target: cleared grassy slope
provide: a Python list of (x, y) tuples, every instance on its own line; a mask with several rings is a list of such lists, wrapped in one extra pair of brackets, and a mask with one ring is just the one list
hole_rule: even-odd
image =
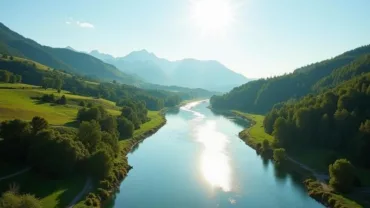
[[(115, 103), (107, 100), (70, 94), (69, 92), (65, 91), (58, 93), (54, 90), (50, 89), (46, 90), (39, 88), (36, 86), (20, 84), (10, 84), (6, 83), (4, 84), (0, 84), (0, 121), (18, 118), (24, 120), (30, 120), (35, 116), (41, 116), (48, 120), (50, 124), (57, 125), (64, 125), (75, 120), (79, 108), (78, 103), (81, 101), (90, 102), (99, 105), (103, 105), (111, 115), (119, 115), (120, 113), (119, 108), (115, 106)], [(66, 95), (69, 105), (58, 105), (47, 103), (40, 103), (36, 98), (41, 96), (44, 94), (53, 94), (58, 97)], [(13, 89), (1, 89), (3, 88), (15, 88)]]
[(242, 131), (241, 134), (247, 136), (247, 143), (254, 147), (259, 143), (262, 143), (266, 138), (270, 143), (271, 144), (272, 143), (274, 139), (272, 135), (267, 134), (264, 130), (263, 124), (264, 116), (262, 115), (251, 114), (233, 110), (232, 112), (238, 116), (245, 118), (251, 122), (251, 126)]

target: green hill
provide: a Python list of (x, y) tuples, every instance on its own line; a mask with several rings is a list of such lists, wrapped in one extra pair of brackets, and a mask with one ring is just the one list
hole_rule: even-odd
[[(6, 120), (17, 119), (30, 121), (35, 116), (39, 116), (44, 118), (54, 125), (64, 125), (75, 121), (78, 110), (82, 107), (78, 106), (79, 101), (84, 101), (87, 103), (91, 103), (104, 106), (112, 115), (119, 115), (120, 113), (119, 109), (113, 102), (102, 99), (96, 99), (89, 97), (74, 95), (67, 91), (63, 91), (59, 93), (51, 89), (45, 90), (37, 86), (22, 84), (14, 84), (0, 83), (0, 121)], [(54, 94), (58, 97), (65, 95), (68, 101), (68, 105), (58, 105), (47, 103), (41, 103), (36, 98), (40, 97), (47, 94)]]
[(64, 48), (55, 48), (44, 46), (30, 39), (24, 37), (6, 27), (4, 24), (0, 23), (0, 53), (3, 53), (21, 57), (33, 60), (56, 69), (61, 69), (73, 73), (109, 81), (116, 80), (123, 83), (130, 84), (140, 83), (140, 81), (136, 78), (120, 71), (115, 67), (87, 54), (81, 53)]
[(333, 87), (340, 82), (344, 81), (352, 77), (361, 73), (370, 71), (368, 63), (368, 56), (363, 56), (370, 53), (370, 45), (367, 45), (342, 54), (332, 59), (327, 60), (298, 69), (292, 73), (280, 76), (252, 81), (235, 88), (222, 96), (215, 96), (211, 99), (211, 103), (214, 108), (225, 109), (236, 109), (248, 112), (265, 113), (271, 109), (276, 104), (290, 100), (297, 99), (310, 93), (315, 93), (323, 88), (328, 88)]

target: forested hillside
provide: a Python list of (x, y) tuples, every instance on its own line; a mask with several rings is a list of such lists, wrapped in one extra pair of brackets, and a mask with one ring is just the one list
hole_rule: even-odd
[(140, 82), (138, 79), (119, 70), (113, 66), (105, 63), (99, 59), (89, 55), (64, 48), (53, 48), (41, 45), (33, 40), (26, 38), (11, 30), (1, 23), (0, 24), (0, 53), (27, 58), (48, 66), (55, 69), (64, 70), (72, 73), (101, 79), (107, 81), (116, 80), (122, 83), (133, 84)]
[(367, 45), (345, 53), (334, 58), (327, 60), (298, 69), (293, 73), (280, 76), (252, 81), (241, 86), (235, 88), (228, 93), (222, 96), (215, 96), (211, 98), (211, 103), (214, 108), (225, 109), (236, 109), (249, 112), (262, 113), (266, 113), (276, 104), (293, 99), (297, 99), (310, 93), (315, 93), (325, 88), (333, 87), (339, 83), (349, 79), (353, 76), (358, 75), (364, 72), (369, 72), (370, 70), (368, 63), (369, 57), (365, 55), (370, 53), (370, 46)]
[(370, 146), (370, 72), (343, 83), (331, 90), (321, 93), (316, 96), (310, 95), (306, 96), (297, 102), (291, 104), (287, 103), (270, 111), (265, 118), (264, 123), (264, 127), (266, 132), (274, 135), (278, 146), (282, 146), (288, 149), (307, 148), (325, 149), (330, 150), (346, 157), (357, 164), (370, 168), (370, 154), (369, 150)]

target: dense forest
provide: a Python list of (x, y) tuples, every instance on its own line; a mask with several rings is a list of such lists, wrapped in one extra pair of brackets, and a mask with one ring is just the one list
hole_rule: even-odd
[(249, 82), (241, 86), (235, 88), (231, 91), (221, 96), (212, 96), (211, 103), (214, 108), (223, 109), (236, 109), (249, 112), (261, 113), (263, 114), (269, 111), (274, 105), (291, 100), (298, 99), (310, 93), (316, 93), (325, 89), (331, 88), (340, 83), (364, 72), (370, 72), (369, 64), (369, 58), (370, 46), (368, 45), (356, 49), (342, 54), (334, 58), (317, 63), (298, 69), (292, 73), (280, 76), (264, 79)]
[(305, 148), (315, 148), (331, 150), (345, 156), (355, 163), (370, 168), (370, 154), (369, 150), (370, 144), (370, 73), (366, 74), (355, 78), (341, 84), (335, 88), (316, 95), (308, 95), (294, 103), (286, 103), (281, 106), (273, 108), (266, 116), (264, 122), (264, 127), (266, 132), (274, 135), (278, 146), (282, 146), (288, 149)]

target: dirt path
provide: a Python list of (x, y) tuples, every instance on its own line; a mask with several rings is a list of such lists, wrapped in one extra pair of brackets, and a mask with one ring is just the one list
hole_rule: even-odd
[(80, 200), (90, 189), (92, 185), (92, 181), (91, 177), (88, 177), (86, 180), (84, 187), (80, 192), (72, 201), (67, 207), (68, 208), (73, 208), (78, 201), (80, 201)]
[(21, 170), (14, 173), (10, 174), (6, 176), (0, 177), (0, 181), (6, 179), (13, 177), (17, 175), (19, 175), (28, 171), (32, 168), (28, 167), (26, 168)]
[(315, 170), (302, 163), (299, 162), (288, 156), (287, 158), (292, 162), (297, 164), (298, 165), (302, 168), (312, 173), (318, 181), (323, 182), (325, 183), (329, 178), (329, 176), (327, 174), (319, 173)]

